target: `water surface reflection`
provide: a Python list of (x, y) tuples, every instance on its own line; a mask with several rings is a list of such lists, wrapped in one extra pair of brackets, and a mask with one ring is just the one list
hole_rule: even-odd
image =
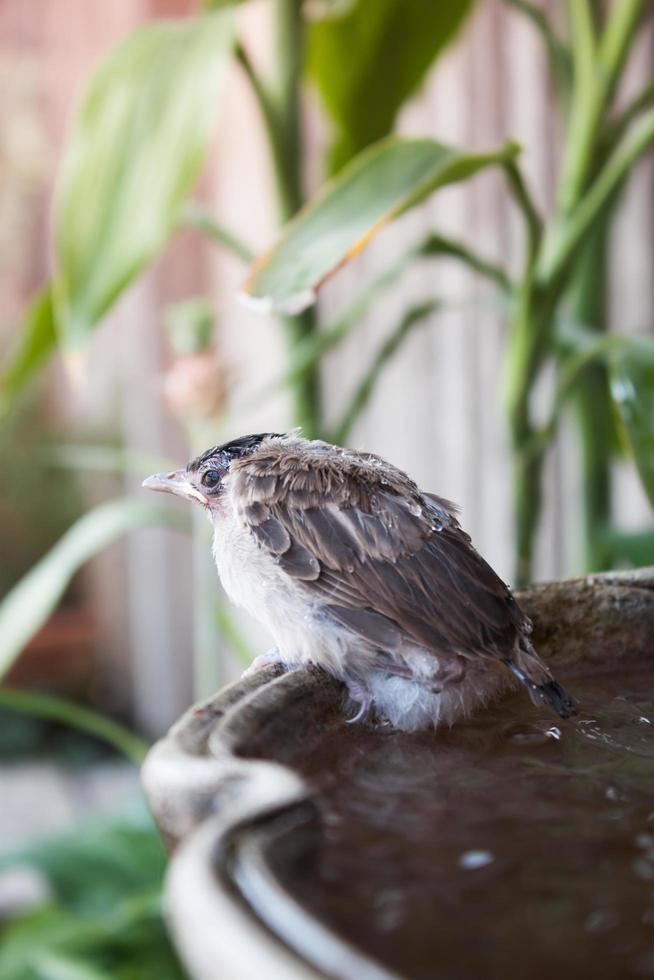
[(319, 790), (325, 812), (326, 838), (316, 865), (298, 868), (286, 884), (302, 901), (356, 943), (406, 977), (463, 980), (566, 977), (628, 978), (654, 975), (654, 675), (632, 672), (628, 679), (605, 676), (570, 685), (582, 703), (580, 717), (563, 723), (534, 708), (522, 694), (505, 701), (466, 724), (442, 733), (409, 735), (358, 726), (340, 726), (322, 735), (314, 745), (297, 745), (293, 760)]

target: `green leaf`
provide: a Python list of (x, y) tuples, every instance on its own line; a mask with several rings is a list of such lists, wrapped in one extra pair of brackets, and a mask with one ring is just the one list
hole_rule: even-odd
[(642, 482), (650, 501), (654, 508), (654, 340), (635, 340), (627, 344), (613, 359), (611, 375), (611, 392), (629, 441)]
[(107, 743), (137, 764), (141, 765), (149, 745), (133, 733), (112, 719), (75, 702), (52, 695), (0, 686), (0, 708), (23, 713), (39, 718), (57, 722), (75, 728)]
[(123, 897), (153, 889), (160, 884), (166, 865), (165, 850), (144, 805), (140, 804), (128, 813), (95, 819), (73, 833), (31, 843), (18, 851), (0, 855), (0, 870), (26, 864), (33, 866), (46, 876), (56, 898), (70, 908), (90, 914), (109, 909)]
[(613, 528), (606, 530), (603, 535), (605, 545), (611, 555), (612, 566), (614, 567), (626, 560), (632, 567), (641, 568), (654, 564), (654, 527), (645, 527), (633, 530), (628, 530)]
[(46, 286), (32, 301), (25, 314), (16, 347), (0, 377), (0, 416), (4, 415), (11, 407), (16, 398), (56, 347), (57, 341), (51, 290)]
[(36, 958), (34, 967), (38, 980), (112, 980), (112, 975), (103, 971), (98, 970), (93, 964), (83, 960), (56, 953), (47, 953)]
[(158, 834), (144, 806), (129, 815), (89, 822), (64, 837), (40, 841), (22, 850), (0, 855), (0, 870), (17, 866), (31, 866), (45, 876), (53, 894), (52, 903), (5, 925), (0, 946), (0, 976), (5, 980), (36, 980), (45, 976), (50, 980), (85, 980), (106, 975), (118, 980), (183, 980), (184, 974), (167, 937), (161, 915), (161, 887), (166, 865), (166, 855)]
[(435, 58), (454, 37), (473, 5), (473, 0), (450, 0), (446, 3), (427, 0), (355, 0), (312, 25), (309, 35), (308, 67), (335, 125), (335, 139), (330, 151), (330, 172), (337, 171), (360, 151), (392, 130), (396, 115), (403, 102), (416, 90)]
[(70, 346), (79, 344), (120, 294), (164, 245), (176, 224), (180, 205), (195, 181), (209, 145), (224, 68), (235, 38), (231, 11), (223, 11), (182, 21), (153, 23), (137, 32), (116, 48), (92, 79), (68, 148), (58, 188), (55, 216), (55, 245), (57, 271), (55, 299), (63, 341)]
[(23, 648), (45, 622), (64, 593), (72, 577), (87, 560), (132, 528), (153, 523), (166, 523), (184, 527), (188, 526), (182, 513), (172, 508), (129, 499), (108, 502), (87, 513), (70, 528), (57, 543), (18, 583), (5, 597), (0, 604), (0, 679), (5, 674)]
[(246, 301), (251, 298), (255, 307), (267, 312), (297, 313), (315, 301), (317, 290), (334, 271), (363, 249), (382, 227), (441, 187), (464, 180), (486, 167), (505, 164), (518, 154), (519, 146), (510, 143), (496, 151), (478, 154), (462, 152), (433, 140), (391, 137), (381, 141), (358, 156), (310, 202), (286, 228), (277, 244), (254, 264), (244, 288)]

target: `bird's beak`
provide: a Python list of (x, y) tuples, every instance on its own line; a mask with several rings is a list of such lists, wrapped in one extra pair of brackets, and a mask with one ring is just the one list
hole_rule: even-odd
[(185, 470), (178, 470), (167, 473), (154, 474), (144, 480), (142, 486), (147, 489), (162, 492), (172, 493), (190, 500), (195, 500), (203, 504), (208, 504), (208, 498), (197, 489), (189, 480)]

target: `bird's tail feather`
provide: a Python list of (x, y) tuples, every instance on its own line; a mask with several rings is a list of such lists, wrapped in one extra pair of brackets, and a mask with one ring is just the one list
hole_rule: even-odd
[(503, 662), (528, 690), (532, 701), (536, 704), (546, 704), (563, 718), (567, 718), (577, 713), (577, 703), (552, 676), (548, 669), (539, 658), (529, 643), (525, 641), (516, 651), (513, 658), (503, 658)]

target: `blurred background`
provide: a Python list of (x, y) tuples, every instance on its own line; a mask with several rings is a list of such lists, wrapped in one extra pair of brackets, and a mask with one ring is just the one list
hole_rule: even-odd
[[(0, 591), (14, 603), (0, 608), (1, 711), (0, 838), (15, 853), (0, 883), (0, 914), (31, 906), (85, 913), (102, 902), (93, 883), (107, 871), (89, 844), (88, 886), (67, 891), (57, 870), (30, 851), (34, 838), (77, 827), (81, 818), (121, 811), (138, 796), (138, 772), (119, 750), (138, 760), (141, 744), (163, 733), (188, 704), (238, 675), (251, 653), (265, 652), (268, 637), (222, 603), (203, 524), (174, 501), (162, 521), (138, 511), (105, 515), (107, 526), (69, 542), (43, 572), (43, 560), (75, 522), (107, 501), (130, 499), (155, 507), (139, 487), (144, 476), (236, 435), (305, 425), (292, 384), (279, 383), (307, 349), (306, 336), (356, 321), (318, 362), (320, 409), (316, 433), (337, 433), (366, 365), (378, 362), (360, 411), (346, 433), (346, 444), (383, 455), (410, 473), (421, 486), (458, 502), (475, 545), (507, 580), (514, 581), (516, 545), (516, 427), (506, 423), (507, 349), (526, 255), (524, 219), (501, 167), (490, 167), (427, 198), (385, 229), (320, 289), (316, 319), (296, 330), (239, 302), (249, 256), (268, 250), (300, 202), (311, 197), (351, 156), (389, 131), (434, 139), (471, 153), (521, 143), (520, 173), (551, 242), (575, 208), (561, 197), (561, 175), (583, 121), (583, 29), (595, 37), (596, 51), (618, 7), (631, 32), (615, 62), (615, 85), (603, 94), (589, 139), (594, 155), (578, 182), (576, 203), (582, 201), (632, 123), (647, 126), (653, 93), (654, 35), (646, 3), (590, 3), (588, 25), (563, 2), (460, 2), (437, 24), (430, 3), (380, 3), (375, 13), (363, 0), (305, 3), (299, 28), (299, 4), (254, 0), (236, 6), (236, 57), (224, 57), (225, 70), (197, 166), (179, 162), (183, 196), (203, 208), (171, 227), (87, 318), (84, 345), (66, 345), (67, 317), (75, 303), (74, 255), (89, 249), (85, 218), (113, 203), (81, 173), (95, 130), (74, 121), (100, 66), (132, 32), (166, 18), (210, 17), (191, 0), (54, 0), (4, 0), (0, 5), (0, 349), (7, 363), (0, 433)], [(615, 565), (654, 562), (651, 507), (644, 475), (651, 443), (640, 443), (609, 398), (631, 381), (643, 397), (638, 411), (653, 424), (651, 348), (630, 349), (632, 377), (617, 374), (583, 344), (572, 354), (597, 369), (595, 396), (555, 420), (542, 461), (542, 510), (537, 516), (528, 579), (560, 578)], [(601, 333), (600, 353), (619, 351), (606, 335), (651, 342), (654, 320), (653, 164), (644, 138), (592, 234), (577, 241), (595, 275), (559, 289), (569, 310), (576, 290), (587, 295), (566, 322)], [(61, 353), (36, 357), (17, 385), (15, 365), (43, 325), (29, 304), (54, 275)], [(529, 418), (540, 424), (557, 404), (568, 346), (550, 347), (529, 380)], [(137, 810), (126, 823), (93, 830), (114, 870), (133, 846), (157, 846), (145, 816)], [(255, 79), (277, 78), (277, 123), (286, 130), (292, 158), (274, 162)], [(56, 942), (36, 965), (19, 950), (3, 976), (47, 976), (87, 955)], [(164, 860), (155, 852), (138, 887), (154, 897), (145, 912), (147, 942), (158, 943), (156, 899)], [(124, 153), (123, 165), (138, 176), (139, 132), (124, 140), (119, 128), (98, 154)], [(114, 66), (102, 84), (123, 92), (126, 106), (143, 81)], [(416, 307), (421, 322), (379, 359), (380, 345)], [(446, 238), (429, 258), (404, 263), (404, 256), (433, 233)], [(502, 275), (488, 274), (449, 246), (462, 241)], [(124, 952), (114, 950), (100, 966), (123, 977)], [(142, 174), (144, 212), (160, 168)], [(279, 169), (298, 169), (294, 185), (280, 193)], [(15, 589), (35, 567), (41, 579), (17, 596)], [(122, 876), (111, 895), (131, 895), (136, 884)], [(385, 290), (378, 279), (400, 262), (403, 270)], [(207, 109), (169, 104), (170, 112), (207, 113)], [(151, 976), (176, 975), (172, 960)], [(602, 548), (589, 541), (602, 521)], [(156, 121), (145, 115), (143, 143)], [(309, 60), (308, 78), (293, 76)]]

